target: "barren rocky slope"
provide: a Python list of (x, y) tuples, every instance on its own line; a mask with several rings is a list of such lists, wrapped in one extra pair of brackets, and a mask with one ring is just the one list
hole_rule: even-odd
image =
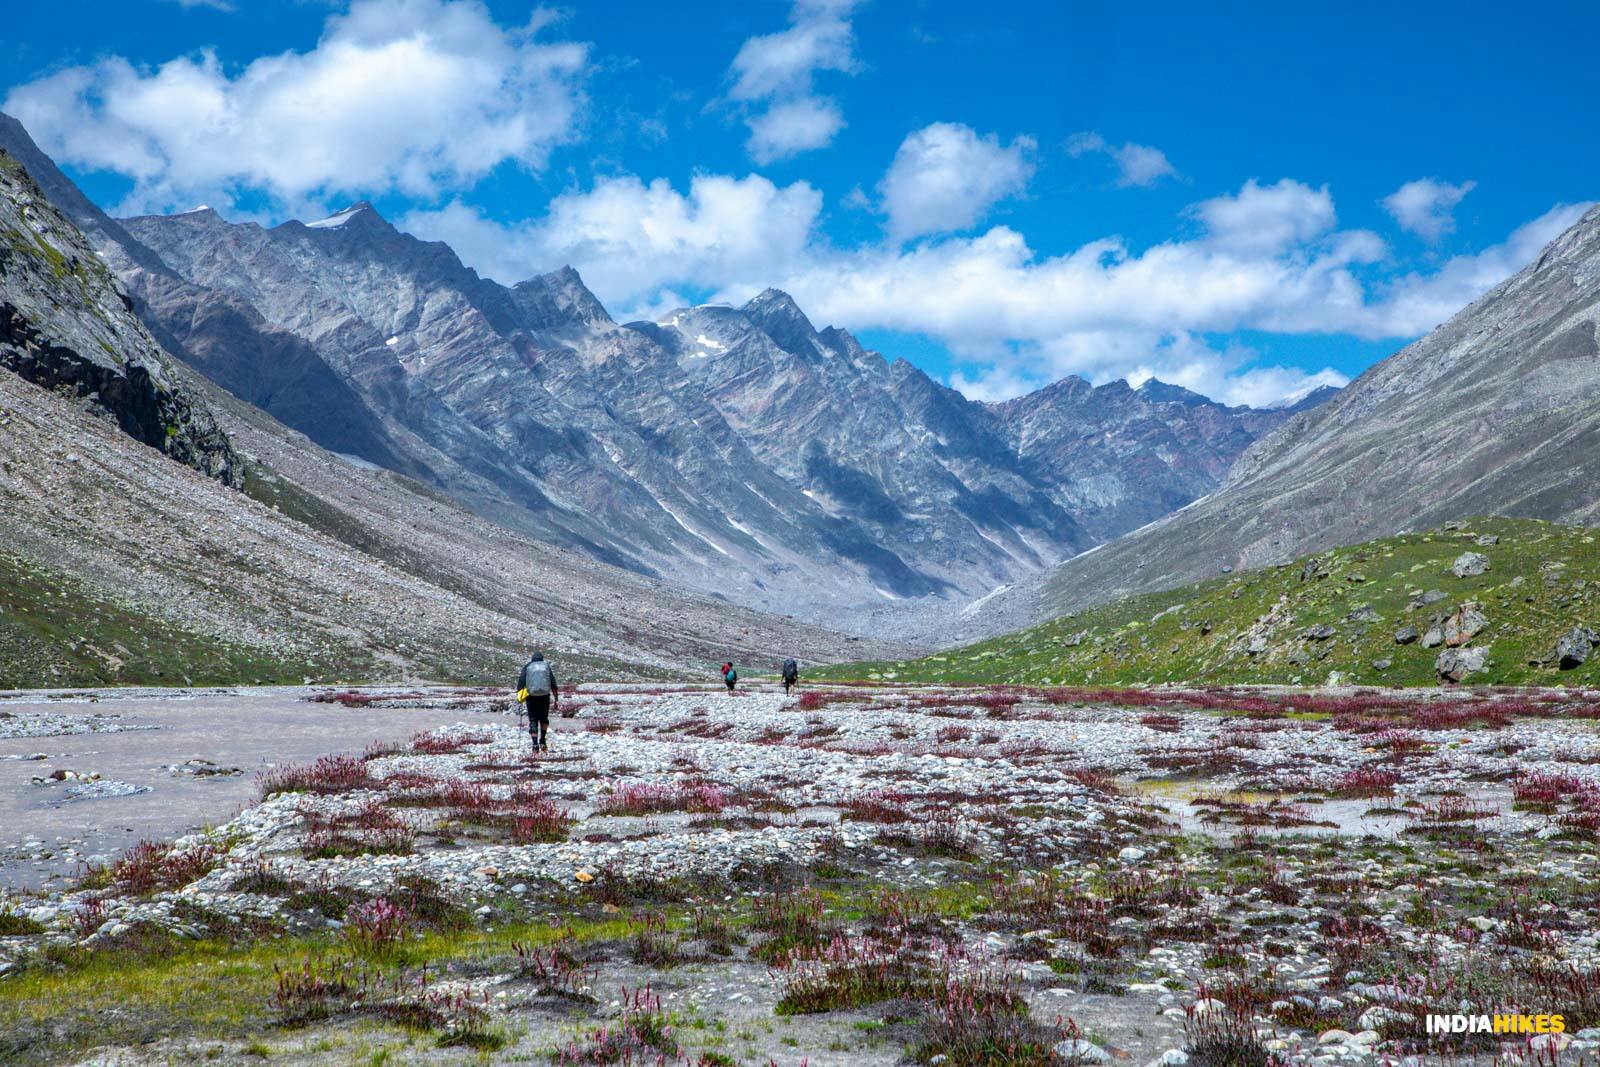
[(986, 635), (1126, 595), (1170, 588), (1235, 569), (1279, 563), (1311, 552), (1475, 515), (1495, 514), (1583, 524), (1600, 521), (1600, 496), (1595, 477), (1600, 458), (1600, 210), (1595, 208), (1543, 250), (1535, 261), (1422, 339), (1375, 366), (1327, 403), (1295, 417), (1244, 453), (1220, 489), (1167, 518), (1064, 564), (1044, 578), (984, 604), (950, 638)]
[(0, 376), (0, 570), (0, 686), (67, 685), (98, 681), (203, 683), (316, 678), (406, 677), (495, 678), (513, 669), (530, 644), (544, 644), (573, 663), (575, 673), (687, 674), (727, 657), (769, 664), (792, 652), (812, 660), (839, 658), (871, 645), (679, 591), (516, 536), (390, 474), (359, 469), (248, 413), (224, 413), (246, 465), (247, 493), (227, 488), (167, 459), (51, 394), (7, 374)]

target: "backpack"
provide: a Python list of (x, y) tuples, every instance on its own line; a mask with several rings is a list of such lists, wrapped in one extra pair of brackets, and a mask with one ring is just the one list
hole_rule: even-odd
[(797, 663), (793, 658), (785, 659), (782, 669), (782, 678), (789, 680), (797, 679), (798, 674), (798, 668)]
[(549, 696), (551, 692), (550, 678), (551, 673), (547, 660), (529, 661), (524, 670), (524, 689), (531, 696)]
[(724, 675), (724, 680), (729, 683), (736, 682), (738, 677), (736, 670), (730, 666)]

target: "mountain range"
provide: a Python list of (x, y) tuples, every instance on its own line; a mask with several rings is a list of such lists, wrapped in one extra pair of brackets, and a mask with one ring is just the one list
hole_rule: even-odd
[[(1102, 604), (1480, 514), (1590, 524), (1600, 521), (1593, 476), (1600, 456), (1600, 211), (1593, 208), (1519, 273), (1349, 385), (1274, 411), (1227, 407), (1169, 384), (1066, 380), (1002, 404), (974, 403), (902, 360), (888, 361), (836, 326), (818, 330), (788, 295), (769, 289), (743, 305), (681, 308), (652, 321), (617, 323), (569, 267), (507, 287), (479, 278), (444, 245), (411, 238), (363, 203), (312, 223), (230, 223), (211, 210), (114, 220), (92, 205), (11, 120), (0, 119), (0, 142), (39, 183), (11, 164), (0, 362), (174, 467), (175, 458), (215, 491), (285, 505), (339, 542), (433, 581), (454, 527), (472, 530), (479, 563), (437, 584), (482, 606), (526, 564), (546, 588), (581, 574), (575, 612), (595, 582), (640, 608), (627, 623), (591, 610), (585, 638), (625, 659), (652, 643), (635, 625), (693, 603), (695, 656), (725, 641), (724, 610), (738, 632), (781, 641), (796, 633), (836, 656), (867, 653), (797, 619), (928, 644), (984, 637)], [(353, 528), (341, 496), (359, 484), (368, 502)], [(419, 555), (408, 555), (414, 521), (429, 530)]]
[(231, 223), (207, 207), (176, 215), (113, 220), (84, 197), (12, 120), (0, 118), (0, 145), (18, 157), (106, 261), (152, 334), (181, 362), (330, 451), (404, 475), (519, 533), (624, 569), (746, 605), (865, 633), (925, 636), (971, 601), (1163, 516), (1213, 490), (1245, 448), (1296, 412), (1326, 400), (1328, 389), (1278, 411), (1224, 406), (1164, 382), (1091, 384), (1075, 377), (1001, 405), (972, 402), (903, 360), (888, 361), (836, 326), (818, 330), (788, 295), (770, 289), (741, 306), (683, 307), (652, 322), (616, 323), (570, 266), (506, 287), (477, 276), (446, 245), (405, 235), (364, 202), (312, 223)]
[[(515, 533), (411, 477), (324, 448), (205, 378), (171, 355), (132, 310), (133, 301), (103, 259), (14, 156), (0, 150), (0, 516), (0, 686), (60, 687), (110, 683), (199, 684), (386, 678), (442, 678), (506, 682), (532, 645), (548, 648), (568, 677), (690, 676), (721, 659), (771, 667), (793, 653), (812, 663), (853, 657), (885, 645), (733, 605)], [(197, 294), (147, 261), (171, 294)], [(288, 340), (236, 311), (263, 342)]]

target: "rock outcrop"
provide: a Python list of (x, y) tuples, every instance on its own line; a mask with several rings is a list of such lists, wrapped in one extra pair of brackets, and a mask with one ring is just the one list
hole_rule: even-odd
[(0, 366), (32, 383), (67, 397), (114, 421), (128, 436), (229, 485), (241, 484), (244, 471), (226, 436), (183, 379), (182, 374), (134, 314), (114, 277), (73, 224), (55, 208), (18, 160), (0, 148)]

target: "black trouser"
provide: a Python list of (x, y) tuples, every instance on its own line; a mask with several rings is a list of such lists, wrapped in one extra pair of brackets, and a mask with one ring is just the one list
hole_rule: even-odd
[(783, 677), (783, 683), (786, 696), (790, 693), (792, 687), (797, 683), (797, 679), (790, 677)]
[(530, 695), (525, 703), (529, 721), (530, 735), (535, 748), (547, 748), (547, 737), (549, 722), (551, 699), (549, 695)]

